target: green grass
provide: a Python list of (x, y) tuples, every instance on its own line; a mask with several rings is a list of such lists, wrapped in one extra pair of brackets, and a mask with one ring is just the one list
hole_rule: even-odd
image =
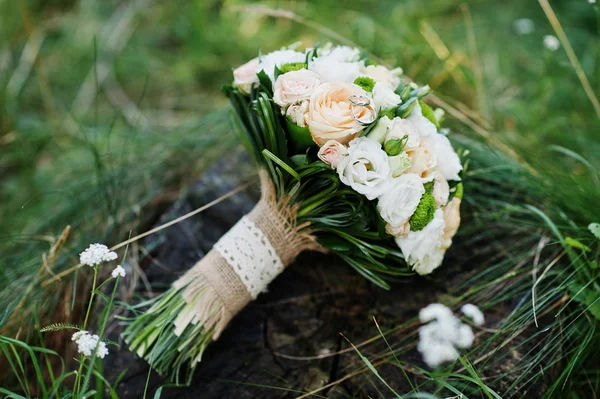
[[(81, 323), (88, 285), (80, 272), (41, 287), (50, 277), (78, 263), (76, 257), (90, 242), (118, 243), (150, 226), (162, 208), (180, 195), (207, 165), (221, 157), (219, 150), (238, 146), (219, 85), (230, 81), (231, 68), (255, 56), (257, 50), (270, 51), (300, 39), (305, 45), (319, 40), (348, 40), (370, 51), (388, 64), (401, 66), (419, 84), (429, 83), (438, 97), (460, 111), (462, 120), (448, 112), (446, 125), (452, 128), (457, 143), (470, 150), (471, 158), (463, 208), (466, 216), (452, 253), (477, 254), (458, 258), (461, 264), (433, 276), (441, 281), (452, 279), (452, 288), (442, 300), (452, 306), (470, 300), (487, 310), (505, 315), (492, 332), (484, 332), (462, 361), (435, 372), (420, 370), (402, 350), (392, 356), (387, 345), (379, 354), (388, 366), (395, 362), (418, 381), (415, 389), (442, 397), (462, 392), (479, 398), (488, 388), (504, 397), (544, 394), (548, 397), (590, 398), (600, 390), (599, 371), (593, 357), (600, 349), (597, 313), (599, 244), (586, 225), (599, 221), (600, 185), (600, 120), (563, 48), (553, 53), (542, 46), (543, 35), (556, 34), (538, 2), (480, 0), (450, 1), (357, 1), (347, 4), (334, 1), (265, 2), (261, 5), (296, 12), (270, 17), (265, 9), (242, 9), (258, 3), (240, 1), (154, 2), (0, 1), (0, 325), (3, 350), (13, 344), (22, 359), (34, 358), (53, 363), (65, 353), (60, 340), (42, 343), (38, 327), (53, 322)], [(586, 0), (550, 1), (595, 93), (600, 92), (598, 14)], [(512, 22), (526, 16), (536, 23), (533, 34), (518, 36)], [(414, 334), (401, 337), (383, 331), (393, 351), (415, 341)], [(52, 245), (67, 225), (72, 227), (62, 249), (50, 258)], [(401, 395), (403, 381), (386, 381)], [(516, 160), (499, 149), (513, 148)], [(43, 267), (42, 253), (48, 253), (48, 267)], [(10, 341), (21, 327), (18, 344)], [(32, 385), (36, 385), (34, 374), (26, 374)], [(535, 281), (535, 308), (531, 298)], [(576, 241), (591, 249), (583, 251)]]

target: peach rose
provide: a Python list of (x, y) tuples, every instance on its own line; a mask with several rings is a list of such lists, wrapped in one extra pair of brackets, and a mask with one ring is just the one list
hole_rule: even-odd
[(392, 89), (396, 89), (396, 88), (400, 82), (397, 72), (397, 70), (390, 70), (384, 66), (380, 65), (370, 65), (362, 68), (361, 73), (371, 78), (377, 82), (387, 83)]
[(233, 71), (234, 79), (233, 83), (242, 93), (249, 94), (253, 84), (258, 83), (259, 81), (256, 72), (259, 62), (258, 58), (255, 58), (240, 66)]
[(410, 231), (410, 224), (408, 221), (399, 226), (392, 226), (392, 225), (388, 223), (385, 228), (386, 232), (387, 233), (395, 237), (406, 237)]
[(321, 79), (316, 73), (302, 68), (301, 70), (288, 72), (278, 77), (274, 85), (274, 90), (273, 99), (276, 104), (283, 108), (288, 105), (300, 102), (309, 99), (314, 90), (320, 85)]
[(329, 140), (319, 149), (318, 156), (322, 161), (328, 164), (333, 168), (337, 168), (340, 161), (348, 154), (348, 150), (345, 146), (334, 140)]
[(454, 197), (443, 209), (443, 213), (445, 224), (442, 239), (442, 249), (445, 250), (451, 246), (453, 237), (455, 236), (460, 225), (461, 219), (460, 214), (460, 210), (461, 198)]
[(436, 206), (441, 206), (445, 205), (448, 201), (449, 195), (449, 185), (443, 174), (436, 170), (430, 175), (433, 179), (434, 184), (433, 185), (433, 191), (432, 193), (435, 200)]
[(303, 101), (303, 102), (290, 105), (286, 111), (286, 116), (293, 122), (297, 125), (301, 127), (307, 127), (306, 121), (309, 105), (309, 101)]
[(422, 139), (418, 148), (412, 151), (406, 151), (411, 161), (411, 167), (405, 172), (410, 173), (414, 173), (424, 178), (428, 176), (430, 171), (435, 167), (437, 163), (431, 143), (427, 139)]
[(320, 146), (330, 140), (334, 140), (346, 145), (360, 133), (365, 127), (354, 120), (351, 110), (354, 106), (354, 112), (356, 117), (362, 120), (370, 120), (371, 116), (371, 111), (365, 107), (355, 106), (349, 102), (352, 95), (362, 96), (367, 99), (367, 94), (363, 89), (356, 85), (347, 83), (325, 83), (320, 86), (313, 92), (311, 97), (307, 121), (313, 140)]

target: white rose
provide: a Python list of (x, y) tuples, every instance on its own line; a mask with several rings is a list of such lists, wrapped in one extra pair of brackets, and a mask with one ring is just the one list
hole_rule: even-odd
[(338, 142), (334, 140), (329, 140), (319, 149), (318, 156), (322, 161), (330, 165), (331, 167), (336, 168), (343, 158), (348, 155), (348, 151), (346, 147)]
[(367, 96), (366, 92), (356, 85), (344, 83), (325, 83), (318, 87), (311, 96), (307, 123), (314, 141), (319, 145), (323, 145), (327, 140), (335, 140), (343, 144), (347, 144), (359, 134), (365, 127), (354, 120), (350, 108), (354, 106), (355, 116), (360, 119), (368, 120), (371, 116), (370, 111), (365, 107), (355, 106), (348, 101), (352, 95)]
[(388, 156), (381, 148), (379, 143), (365, 137), (361, 137), (350, 142), (348, 150), (348, 155), (341, 160), (337, 167), (337, 171), (341, 181), (359, 193), (365, 195), (369, 200), (373, 200), (387, 191), (390, 181), (390, 171), (388, 163)]
[(421, 138), (430, 138), (430, 136), (437, 134), (437, 128), (430, 120), (423, 116), (421, 107), (418, 101), (416, 105), (413, 109), (407, 119), (411, 122), (418, 132)]
[(424, 275), (430, 273), (441, 264), (445, 252), (441, 246), (445, 223), (442, 209), (437, 209), (434, 214), (434, 218), (421, 231), (410, 231), (406, 236), (396, 237), (395, 240), (402, 252), (408, 264), (419, 274)]
[(253, 84), (257, 83), (259, 80), (256, 73), (256, 69), (259, 63), (258, 58), (255, 58), (240, 66), (233, 71), (234, 80), (233, 82), (234, 86), (238, 88), (241, 92), (245, 94), (249, 94)]
[(343, 62), (349, 62), (358, 61), (360, 57), (360, 50), (357, 48), (346, 46), (339, 46), (331, 47), (329, 42), (326, 46), (318, 51), (319, 59), (329, 59), (338, 61)]
[(399, 95), (395, 93), (391, 86), (390, 87), (387, 83), (377, 82), (374, 86), (372, 93), (374, 102), (378, 110), (384, 110), (394, 108), (399, 105), (402, 101)]
[(316, 73), (304, 69), (296, 71), (292, 71), (279, 76), (276, 81), (273, 88), (273, 99), (276, 104), (283, 108), (287, 105), (292, 104), (309, 99), (312, 93), (320, 84), (320, 78)]
[(391, 88), (395, 90), (400, 82), (400, 80), (397, 74), (397, 70), (390, 71), (389, 69), (381, 65), (370, 65), (361, 69), (361, 74), (369, 77), (376, 81), (388, 84)]
[(352, 83), (359, 75), (362, 62), (349, 62), (339, 61), (335, 59), (318, 57), (309, 63), (309, 70), (310, 70), (318, 74), (324, 82), (339, 82)]
[(360, 74), (360, 70), (364, 67), (364, 63), (359, 61), (360, 53), (359, 49), (346, 46), (336, 46), (338, 47), (320, 49), (317, 57), (309, 62), (309, 69), (319, 75), (324, 82), (338, 82), (353, 83), (356, 78)]
[(305, 62), (306, 57), (304, 53), (297, 52), (292, 50), (279, 50), (267, 54), (260, 57), (259, 63), (256, 69), (256, 74), (263, 70), (269, 77), (272, 82), (274, 82), (274, 77), (275, 65), (279, 68), (283, 65), (289, 63), (301, 63)]
[(441, 248), (446, 249), (451, 246), (453, 238), (457, 232), (460, 225), (461, 219), (460, 214), (460, 210), (461, 198), (454, 197), (443, 209), (445, 225), (443, 233)]
[(291, 105), (287, 108), (286, 112), (286, 116), (293, 122), (297, 125), (303, 127), (307, 126), (306, 119), (308, 114), (309, 106), (309, 101), (303, 101), (303, 102)]
[(387, 191), (378, 198), (377, 209), (383, 219), (393, 227), (398, 227), (406, 223), (414, 213), (425, 191), (421, 178), (415, 174), (405, 174), (391, 180), (391, 184)]
[(388, 128), (384, 142), (392, 140), (400, 140), (407, 136), (407, 140), (404, 147), (404, 151), (409, 151), (414, 150), (418, 148), (420, 144), (420, 139), (419, 135), (411, 122), (405, 119), (397, 117), (392, 120), (392, 122)]
[(452, 147), (452, 146), (447, 137), (441, 134), (435, 134), (430, 138), (432, 145), (434, 154), (437, 161), (437, 168), (447, 180), (460, 180), (459, 174), (462, 169), (460, 159)]
[(407, 155), (410, 157), (411, 163), (411, 167), (406, 171), (409, 173), (414, 173), (422, 177), (427, 177), (432, 170), (436, 167), (437, 163), (433, 148), (429, 140), (421, 139), (419, 147), (416, 149), (411, 151), (407, 151)]

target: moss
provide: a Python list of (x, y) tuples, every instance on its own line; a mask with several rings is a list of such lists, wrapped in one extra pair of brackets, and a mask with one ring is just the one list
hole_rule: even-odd
[(423, 195), (414, 213), (409, 221), (411, 231), (420, 231), (433, 219), (436, 208), (435, 204), (435, 200), (431, 192), (432, 191), (427, 190)]
[(307, 69), (309, 66), (305, 63), (299, 62), (295, 62), (297, 63), (287, 63), (282, 65), (280, 69), (282, 73), (285, 73), (293, 71), (297, 71), (303, 69)]
[(354, 81), (354, 83), (362, 88), (367, 92), (372, 92), (375, 82), (372, 78), (364, 76), (358, 76)]

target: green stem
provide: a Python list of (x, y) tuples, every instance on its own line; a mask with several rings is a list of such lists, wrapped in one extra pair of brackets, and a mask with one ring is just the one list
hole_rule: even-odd
[[(101, 340), (102, 340), (108, 321), (109, 316), (113, 306), (114, 300), (120, 279), (120, 276), (117, 276), (109, 302), (104, 312), (104, 317), (102, 321), (100, 330), (98, 334), (99, 338), (98, 344), (94, 350), (93, 354), (91, 358), (90, 365), (87, 370), (83, 385), (84, 391), (89, 383), (90, 378), (93, 371), (94, 367), (97, 357), (97, 351)], [(123, 259), (125, 259), (127, 251), (126, 249)]]
[[(96, 289), (97, 278), (98, 274), (98, 265), (94, 265), (94, 276), (92, 289), (90, 299), (88, 303), (88, 306), (83, 326), (83, 330), (86, 329), (94, 298)], [(81, 384), (81, 375), (85, 361), (85, 355), (81, 359), (78, 371), (76, 377), (74, 393), (76, 396), (79, 392)]]
[(96, 288), (96, 283), (98, 272), (98, 265), (94, 265), (94, 276), (93, 283), (90, 300), (89, 301), (87, 310), (83, 326), (83, 330), (85, 330), (87, 326), (87, 324), (91, 310), (92, 305), (95, 294)]

